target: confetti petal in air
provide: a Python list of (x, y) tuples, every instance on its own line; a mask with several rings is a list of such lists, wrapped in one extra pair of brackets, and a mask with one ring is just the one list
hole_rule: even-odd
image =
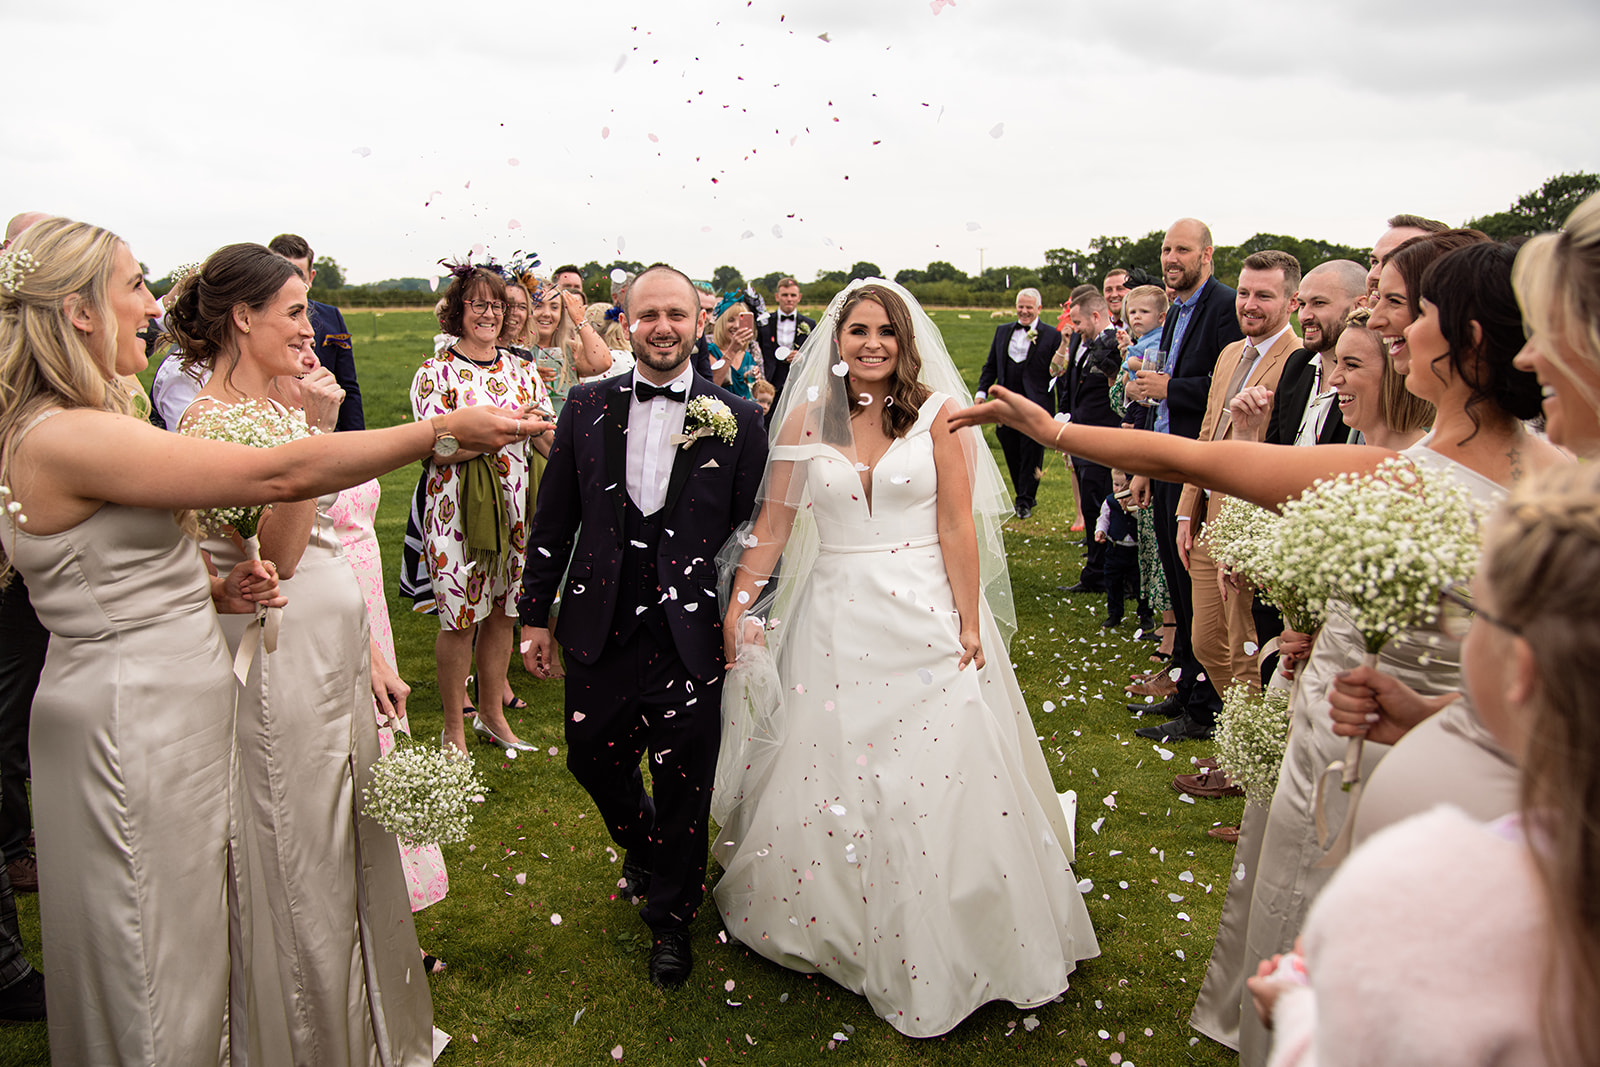
[(364, 158), (370, 156), (372, 151), (370, 147), (363, 146), (352, 149), (353, 153)]
[(840, 362), (833, 365), (830, 369), (831, 373), (838, 377), (845, 377), (848, 373), (848, 367), (844, 362)]
[(741, 233), (739, 240), (745, 240), (750, 239), (755, 236), (752, 230), (746, 230)]
[(608, 139), (611, 131), (610, 132), (609, 126), (603, 126), (601, 130), (601, 135), (602, 139)]
[(622, 284), (627, 279), (627, 272), (620, 268), (615, 268), (610, 273), (610, 279), (613, 284)]
[[(614, 67), (614, 73), (619, 72), (625, 64), (628, 57), (625, 52), (618, 57)], [(614, 1054), (617, 1059), (621, 1058), (620, 1045)]]
[(521, 229), (522, 225), (520, 221), (514, 218), (508, 221), (507, 228), (511, 230)]
[(999, 139), (1004, 135), (1004, 130), (1005, 124), (1002, 122), (997, 124), (988, 132), (992, 138)]
[(771, 231), (774, 237), (779, 238), (783, 237), (782, 227), (780, 225), (774, 224)]
[(512, 157), (507, 160), (508, 165), (514, 167), (520, 165), (520, 160), (514, 157)]
[(1245, 642), (1242, 647), (1246, 655), (1253, 656), (1257, 653), (1259, 646), (1254, 642)]
[(969, 232), (981, 229), (981, 225), (977, 222), (973, 221), (966, 222), (966, 228)]
[(818, 35), (817, 39), (825, 43), (831, 43), (831, 39), (829, 33), (825, 32)]
[(652, 133), (648, 133), (647, 138), (650, 142), (655, 143), (659, 143), (659, 138), (656, 134)]

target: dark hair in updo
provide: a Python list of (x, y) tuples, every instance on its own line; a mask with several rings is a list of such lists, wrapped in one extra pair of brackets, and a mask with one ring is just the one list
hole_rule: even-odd
[(304, 277), (295, 263), (259, 244), (243, 243), (224, 246), (213, 253), (199, 269), (182, 279), (173, 291), (174, 298), (165, 315), (165, 336), (181, 349), (184, 370), (199, 365), (214, 368), (218, 357), (234, 347), (232, 310), (241, 304), (258, 311), (268, 305), (291, 277)]
[[(1477, 408), (1488, 403), (1519, 420), (1532, 419), (1540, 413), (1542, 395), (1536, 375), (1512, 366), (1525, 341), (1520, 309), (1510, 280), (1517, 250), (1503, 242), (1478, 242), (1438, 257), (1422, 276), (1419, 295), (1437, 309), (1438, 327), (1449, 348), (1447, 357), (1453, 370), (1472, 390), (1464, 407), (1475, 428), (1462, 443), (1472, 439), (1482, 427)], [(1474, 341), (1473, 323), (1482, 330), (1481, 341)], [(1427, 369), (1443, 379), (1436, 365)]]
[(445, 306), (439, 317), (443, 331), (458, 338), (464, 334), (465, 305), (472, 293), (481, 287), (489, 290), (491, 301), (505, 303), (505, 278), (496, 270), (478, 266), (456, 273), (443, 298)]

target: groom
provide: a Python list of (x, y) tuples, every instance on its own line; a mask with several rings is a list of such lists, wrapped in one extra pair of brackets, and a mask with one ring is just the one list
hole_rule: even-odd
[[(638, 275), (625, 297), (636, 364), (633, 374), (573, 388), (558, 424), (529, 534), (519, 611), (536, 675), (550, 678), (555, 662), (549, 619), (557, 587), (566, 569), (556, 636), (566, 651), (566, 733), (569, 769), (593, 798), (615, 842), (627, 851), (620, 886), (628, 897), (647, 897), (640, 914), (655, 936), (648, 969), (653, 983), (664, 988), (685, 982), (692, 966), (688, 929), (703, 898), (710, 796), (719, 746), (724, 665), (715, 558), (727, 538), (753, 511), (768, 449), (760, 409), (696, 375), (688, 361), (703, 324), (698, 294), (687, 276), (659, 263)], [(737, 432), (728, 443), (715, 434), (693, 436), (699, 420), (688, 410), (699, 398), (736, 418)], [(654, 796), (645, 789), (639, 761), (648, 751)]]

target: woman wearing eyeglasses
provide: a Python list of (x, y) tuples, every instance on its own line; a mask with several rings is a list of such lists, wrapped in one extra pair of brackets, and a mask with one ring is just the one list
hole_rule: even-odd
[[(1512, 248), (1480, 237), (1449, 252), (1434, 238), (1420, 238), (1391, 257), (1417, 260), (1395, 276), (1418, 278), (1419, 316), (1405, 328), (1410, 358), (1405, 388), (1437, 409), (1433, 431), (1402, 454), (1446, 474), (1487, 504), (1523, 476), (1564, 462), (1558, 450), (1526, 430), (1522, 421), (1538, 414), (1538, 387), (1532, 376), (1511, 366), (1522, 343), (1521, 320), (1511, 288)], [(1316, 783), (1329, 763), (1342, 756), (1346, 739), (1333, 736), (1326, 711), (1335, 676), (1359, 666), (1365, 648), (1350, 620), (1335, 610), (1315, 642), (1292, 703), (1294, 725), (1254, 873), (1244, 956), (1252, 969), (1256, 961), (1291, 948), (1308, 908), (1332, 872), (1322, 861), (1312, 800)], [(1002, 390), (987, 403), (956, 414), (954, 424), (1000, 420), (1060, 449), (1164, 480), (1191, 481), (1269, 507), (1298, 495), (1316, 480), (1346, 470), (1371, 470), (1395, 452), (1370, 446), (1287, 447), (1244, 442), (1199, 443), (1164, 435), (1055, 423), (1040, 409)], [(1499, 767), (1492, 781), (1483, 775), (1460, 800), (1482, 818), (1510, 811), (1515, 783), (1491, 738), (1466, 707), (1454, 706), (1435, 728), (1453, 723), (1455, 731), (1440, 737), (1457, 766)], [(1459, 667), (1429, 634), (1408, 631), (1385, 646), (1379, 671), (1437, 699), (1460, 689)], [(1202, 1031), (1226, 1044), (1238, 1043), (1242, 1064), (1265, 1063), (1269, 1039), (1250, 1011), (1226, 1010), (1232, 994), (1223, 989), (1207, 1013), (1216, 1020)], [(1368, 745), (1362, 773), (1374, 772), (1360, 806), (1363, 816), (1390, 805), (1383, 797), (1390, 784), (1411, 777), (1394, 765), (1402, 745), (1375, 767), (1383, 749)], [(1348, 794), (1330, 788), (1325, 813), (1331, 832), (1343, 828)], [(1419, 780), (1414, 794), (1452, 786)], [(1237, 950), (1220, 942), (1213, 966)], [(1237, 991), (1244, 976), (1236, 971), (1225, 985)]]
[[(479, 694), (503, 694), (515, 623), (514, 593), (520, 584), (524, 550), (529, 456), (528, 446), (518, 443), (489, 454), (461, 450), (429, 460), (423, 528), (426, 561), (441, 627), (436, 644), (437, 682), (444, 710), (443, 742), (465, 752), (465, 684), (475, 662)], [(530, 364), (498, 345), (507, 295), (504, 278), (496, 270), (460, 264), (445, 295), (440, 324), (456, 341), (423, 363), (410, 386), (414, 416), (420, 420), (475, 404), (490, 403), (512, 410), (531, 410), (539, 395)], [(484, 741), (500, 745), (507, 753), (532, 750), (513, 733), (497, 700), (480, 701), (472, 727)]]

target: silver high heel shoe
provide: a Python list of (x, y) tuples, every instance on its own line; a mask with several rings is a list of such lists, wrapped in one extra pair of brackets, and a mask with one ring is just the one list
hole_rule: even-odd
[(486, 743), (493, 743), (499, 746), (509, 755), (515, 753), (535, 751), (535, 746), (522, 741), (510, 741), (500, 738), (484, 720), (484, 716), (476, 716), (472, 722), (472, 730)]

